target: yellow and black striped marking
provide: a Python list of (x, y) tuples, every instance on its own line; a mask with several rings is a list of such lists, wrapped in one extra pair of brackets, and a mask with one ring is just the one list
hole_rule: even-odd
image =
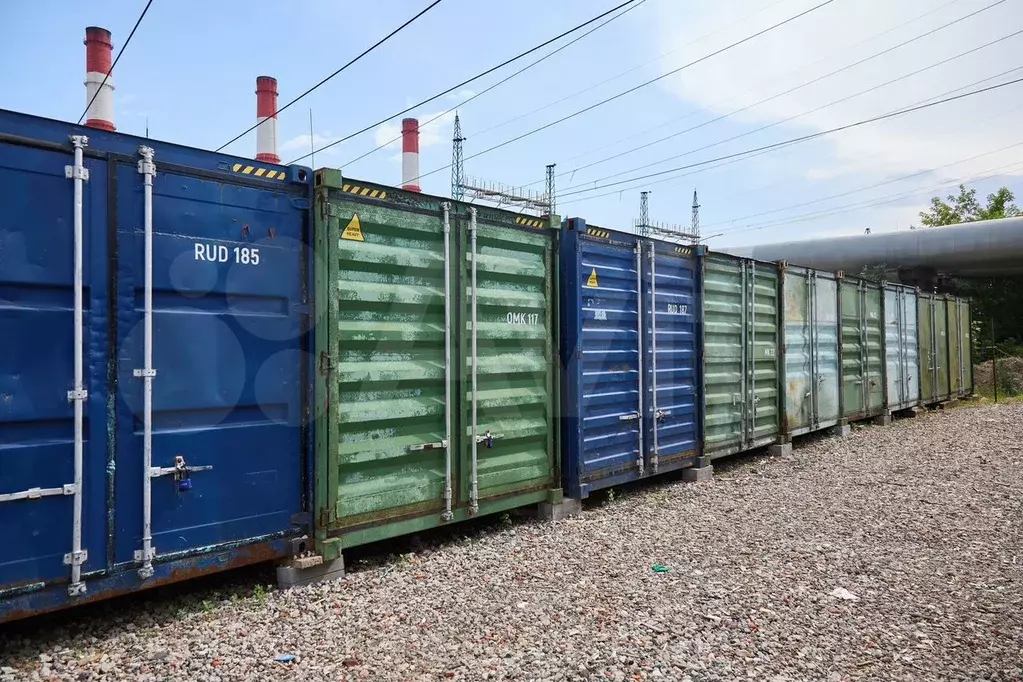
[(688, 256), (693, 254), (692, 247), (675, 246), (675, 253)]
[(354, 194), (359, 196), (382, 200), (387, 198), (387, 194), (386, 191), (364, 187), (358, 185), (344, 184), (341, 188), (343, 192)]
[(599, 238), (604, 239), (610, 239), (611, 235), (609, 231), (600, 229), (592, 228), (587, 228), (587, 234), (590, 236)]
[(280, 171), (257, 166), (248, 165), (237, 163), (232, 166), (232, 171), (237, 173), (265, 179), (278, 180), (282, 181), (286, 179), (287, 175), (285, 171)]
[(545, 219), (534, 218), (525, 216), (516, 216), (515, 220), (516, 224), (522, 225), (534, 228), (544, 228), (547, 224)]

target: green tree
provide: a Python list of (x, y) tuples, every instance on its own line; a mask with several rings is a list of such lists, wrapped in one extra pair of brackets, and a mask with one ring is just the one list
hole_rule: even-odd
[(968, 189), (963, 185), (959, 185), (959, 195), (948, 195), (946, 200), (936, 197), (932, 198), (930, 209), (919, 214), (923, 225), (929, 227), (949, 225), (977, 221), (1019, 216), (1021, 210), (1014, 205), (1014, 194), (1006, 187), (1002, 187), (996, 192), (988, 195), (986, 206), (981, 206), (976, 197), (976, 189)]
[[(1023, 277), (989, 277), (968, 279), (957, 278), (954, 282), (957, 293), (972, 299), (973, 315), (980, 327), (981, 343), (986, 344), (991, 342), (991, 322), (995, 322), (996, 342), (1001, 343), (1023, 342), (1023, 316), (1019, 315), (1023, 307)], [(945, 201), (935, 196), (931, 201), (931, 209), (919, 213), (923, 226), (931, 227), (1019, 216), (1023, 214), (1014, 203), (1014, 193), (1005, 186), (986, 197), (986, 204), (982, 206), (976, 198), (976, 190), (959, 185), (959, 195), (949, 195)]]

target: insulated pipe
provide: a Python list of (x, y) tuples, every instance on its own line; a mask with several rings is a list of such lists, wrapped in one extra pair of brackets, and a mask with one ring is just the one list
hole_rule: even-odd
[(86, 37), (84, 41), (86, 48), (86, 99), (87, 107), (85, 125), (91, 127), (108, 131), (115, 131), (113, 111), (113, 97), (114, 85), (111, 71), (113, 46), (110, 30), (94, 26), (86, 28)]
[(645, 465), (644, 440), (644, 369), (643, 320), (642, 291), (643, 287), (642, 264), (642, 242), (637, 241), (635, 249), (636, 258), (637, 294), (636, 310), (637, 314), (637, 357), (638, 379), (638, 445), (639, 449), (637, 462), (639, 475), (644, 475)]
[(83, 284), (84, 277), (83, 258), (83, 237), (84, 183), (88, 178), (88, 172), (84, 166), (84, 148), (88, 143), (88, 137), (75, 135), (70, 137), (74, 150), (74, 166), (66, 168), (66, 175), (73, 179), (74, 185), (74, 347), (74, 366), (73, 389), (67, 396), (74, 406), (74, 483), (72, 552), (64, 556), (64, 562), (71, 565), (71, 578), (68, 590), (69, 595), (76, 596), (86, 593), (86, 587), (81, 578), (81, 567), (87, 559), (87, 552), (82, 550), (82, 508), (84, 417), (83, 410), (88, 394), (84, 386), (83, 356), (84, 350), (83, 328), (84, 324)]
[(444, 240), (444, 269), (445, 327), (444, 337), (445, 351), (445, 403), (444, 418), (445, 422), (444, 431), (445, 461), (445, 488), (444, 492), (445, 510), (441, 518), (445, 521), (449, 521), (453, 519), (452, 508), (452, 449), (450, 423), (451, 389), (451, 288), (450, 265), (450, 202), (443, 202)]
[(478, 449), (480, 442), (478, 431), (478, 300), (477, 277), (477, 211), (475, 207), (470, 207), (471, 259), (471, 284), (472, 298), (471, 321), (472, 332), (471, 339), (472, 362), (471, 367), (471, 393), (472, 425), (470, 515), (475, 515), (478, 511)]
[(418, 183), (419, 177), (419, 121), (414, 118), (405, 118), (402, 122), (402, 189), (420, 193), (421, 189)]
[(153, 286), (153, 179), (156, 170), (153, 163), (154, 149), (141, 145), (139, 152), (142, 158), (138, 165), (138, 171), (144, 177), (144, 270), (144, 368), (135, 372), (135, 376), (141, 376), (144, 382), (143, 425), (143, 544), (141, 552), (136, 552), (136, 560), (143, 562), (137, 573), (141, 579), (149, 579), (153, 574), (152, 564), (156, 551), (152, 544), (152, 516), (151, 493), (153, 472), (152, 467), (152, 381), (156, 374), (153, 364), (153, 331), (152, 324), (153, 306), (152, 302)]
[(278, 102), (277, 79), (267, 76), (259, 76), (256, 80), (257, 112), (257, 147), (256, 160), (268, 163), (279, 164), (280, 158), (277, 152), (277, 106)]

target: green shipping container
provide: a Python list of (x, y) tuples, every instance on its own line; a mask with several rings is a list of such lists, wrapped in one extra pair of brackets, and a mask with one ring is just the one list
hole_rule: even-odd
[(560, 499), (557, 443), (556, 236), (547, 221), (342, 178), (339, 170), (317, 170), (315, 204), (317, 324), (315, 345), (318, 363), (315, 502), (318, 551), (329, 561), (348, 547), (524, 505)]
[(779, 275), (777, 265), (713, 253), (702, 258), (701, 274), (703, 290), (703, 343), (704, 447), (705, 455), (715, 458), (778, 442), (780, 429), (779, 386)]
[(842, 358), (843, 414), (846, 421), (854, 421), (883, 414), (885, 408), (884, 396), (886, 363), (884, 349), (885, 328), (883, 310), (884, 290), (880, 284), (852, 277), (844, 277), (839, 280), (839, 291), (842, 325), (841, 354)]
[(920, 336), (921, 388), (921, 402), (926, 405), (946, 401), (950, 398), (948, 323), (945, 297), (934, 294), (919, 293), (918, 298), (918, 309)]
[(947, 296), (944, 301), (945, 311), (948, 327), (949, 365), (949, 388), (951, 397), (958, 397), (961, 393), (963, 382), (963, 376), (962, 335), (960, 330), (959, 299), (952, 296)]

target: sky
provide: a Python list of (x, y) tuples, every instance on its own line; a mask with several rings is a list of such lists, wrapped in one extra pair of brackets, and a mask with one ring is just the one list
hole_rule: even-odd
[[(1023, 82), (831, 133), (833, 129), (1023, 77), (1023, 2), (1011, 0), (830, 0), (705, 0), (636, 0), (610, 22), (470, 102), (469, 98), (600, 24), (603, 20), (405, 115), (434, 121), (421, 129), (420, 185), (429, 194), (449, 196), (453, 109), (457, 108), (463, 128), (467, 176), (542, 191), (546, 164), (557, 164), (557, 213), (608, 228), (629, 230), (639, 215), (640, 192), (648, 190), (652, 220), (689, 226), (694, 188), (699, 193), (701, 231), (713, 248), (911, 228), (933, 195), (948, 195), (963, 181), (983, 196), (1003, 185), (1023, 193)], [(255, 123), (255, 77), (276, 76), (282, 106), (427, 6), (428, 0), (377, 0), (372, 3), (155, 0), (114, 72), (117, 130), (154, 138), (205, 149), (219, 147)], [(310, 113), (317, 148), (388, 117), (620, 4), (621, 0), (518, 0), (513, 3), (444, 0), (420, 19), (279, 116), (279, 154), (288, 163), (310, 150)], [(87, 3), (0, 0), (8, 52), (31, 58), (5, 61), (0, 107), (75, 122), (84, 108), (85, 26), (110, 28), (117, 52), (145, 4), (144, 0), (97, 0)], [(300, 163), (341, 168), (348, 177), (395, 185), (400, 184), (399, 116)], [(224, 150), (243, 157), (255, 155), (255, 131)], [(595, 107), (536, 133), (532, 131), (591, 106)]]

